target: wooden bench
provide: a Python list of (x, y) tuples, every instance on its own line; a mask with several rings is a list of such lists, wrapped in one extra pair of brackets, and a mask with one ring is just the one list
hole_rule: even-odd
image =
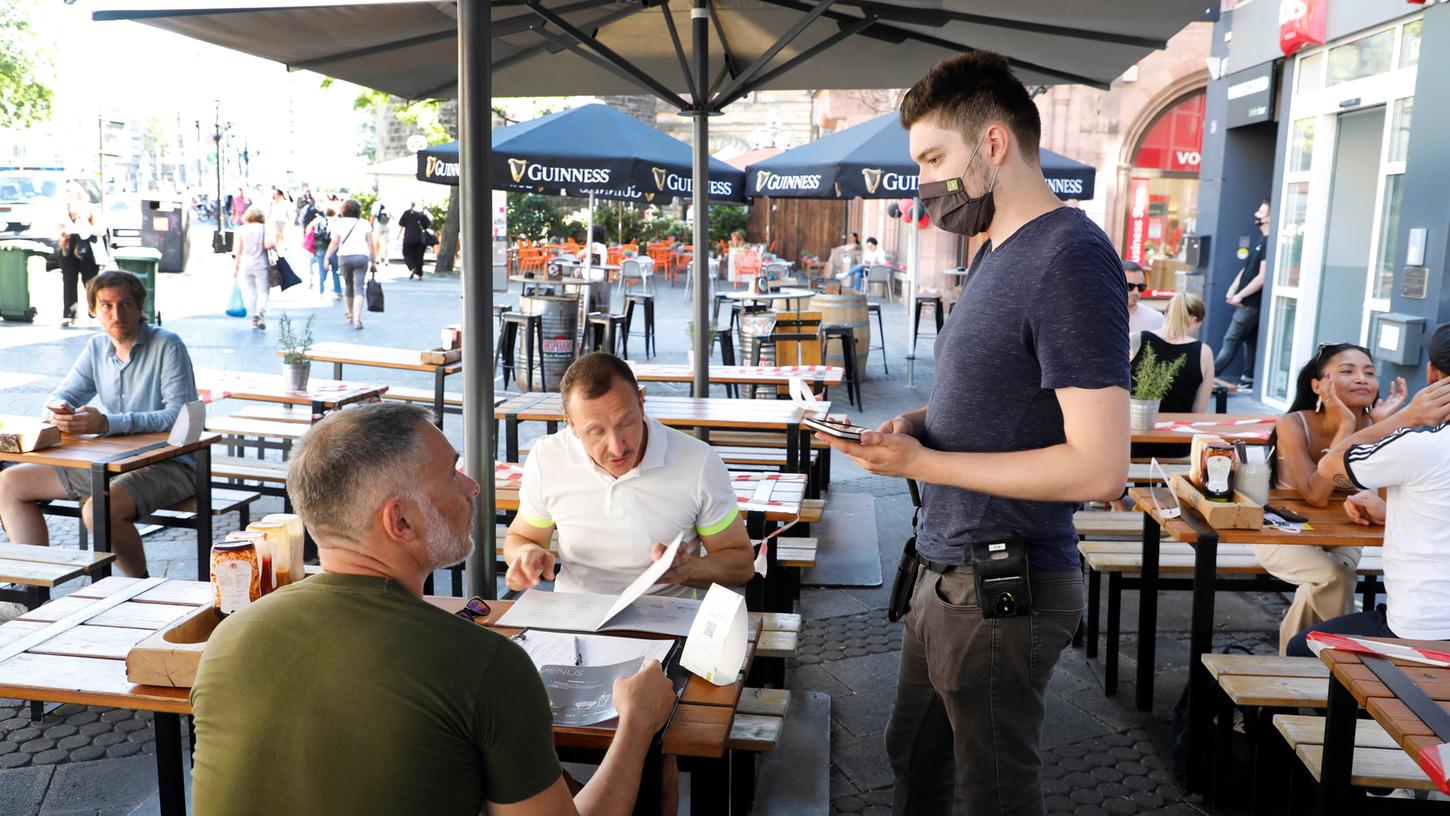
[(217, 489), (244, 488), (266, 495), (281, 498), (283, 502), (283, 512), (292, 513), (290, 497), (287, 492), (288, 462), (256, 458), (213, 455), (211, 459), (211, 471), (213, 482)]
[[(245, 528), (250, 522), (250, 505), (260, 499), (261, 493), (250, 491), (213, 488), (212, 493), (212, 505), (205, 523), (210, 523), (211, 518), (237, 512), (239, 519), (239, 528)], [(136, 524), (143, 536), (147, 531), (142, 526), (195, 529), (201, 522), (198, 518), (194, 499), (187, 500), (158, 510), (147, 516), (137, 519)], [(44, 513), (67, 518), (81, 518), (81, 503), (65, 499), (40, 503)], [(83, 522), (77, 525), (79, 546), (83, 550), (89, 550), (89, 538), (87, 528)], [(203, 565), (210, 554), (201, 552), (199, 543), (198, 562)]]
[(785, 716), (789, 709), (791, 693), (787, 690), (775, 689), (745, 688), (742, 693), (732, 725), (728, 746), (730, 750), (758, 753), (775, 751), (783, 730)]
[[(401, 401), (413, 404), (421, 404), (430, 409), (434, 406), (435, 394), (431, 388), (422, 388), (389, 386), (388, 390), (383, 396), (385, 400)], [(450, 414), (461, 414), (463, 405), (463, 395), (459, 392), (444, 391), (444, 412)]]
[[(1433, 791), (1438, 789), (1411, 757), (1401, 748), (1379, 723), (1367, 718), (1356, 721), (1353, 761), (1349, 785), (1360, 788), (1405, 789), (1419, 791)], [(1273, 717), (1273, 724), (1315, 783), (1321, 780), (1325, 717), (1279, 714)], [(1353, 807), (1346, 802), (1347, 812), (1353, 812)]]
[(313, 423), (310, 407), (297, 406), (285, 404), (275, 404), (257, 403), (243, 407), (225, 417), (217, 417), (212, 420), (254, 420), (274, 422), (287, 422), (297, 424), (309, 425)]
[[(1128, 477), (1128, 483), (1135, 485), (1147, 485), (1155, 481), (1155, 477), (1150, 476), (1151, 462), (1133, 462), (1129, 464)], [(1180, 473), (1186, 475), (1189, 471), (1189, 465), (1169, 462), (1170, 463), (1159, 462), (1164, 474), (1170, 478), (1175, 474)]]
[(227, 416), (207, 420), (206, 430), (223, 435), (223, 440), (217, 444), (224, 445), (231, 455), (237, 455), (247, 448), (256, 448), (259, 454), (268, 449), (275, 449), (283, 452), (284, 457), (294, 443), (304, 435), (309, 428), (310, 424), (278, 419), (254, 419), (245, 417)]
[[(1141, 535), (1143, 517), (1137, 512), (1105, 512), (1083, 511), (1073, 516), (1080, 536), (1085, 539), (1078, 544), (1087, 574), (1086, 657), (1097, 658), (1102, 576), (1106, 574), (1108, 595), (1104, 689), (1109, 696), (1117, 692), (1122, 591), (1140, 588), (1143, 563)], [(1292, 585), (1274, 578), (1258, 562), (1251, 545), (1242, 544), (1219, 545), (1215, 591), (1293, 591)], [(1195, 556), (1192, 546), (1165, 539), (1159, 543), (1159, 591), (1192, 591)], [(1357, 570), (1364, 607), (1371, 610), (1381, 587), (1382, 572), (1380, 553), (1366, 550)], [(1130, 522), (1136, 522), (1136, 535), (1129, 534)]]

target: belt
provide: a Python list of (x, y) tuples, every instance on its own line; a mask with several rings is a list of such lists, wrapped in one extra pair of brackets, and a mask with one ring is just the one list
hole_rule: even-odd
[(945, 574), (966, 570), (971, 566), (966, 564), (955, 565), (936, 562), (918, 556), (918, 564), (930, 571), (940, 574)]

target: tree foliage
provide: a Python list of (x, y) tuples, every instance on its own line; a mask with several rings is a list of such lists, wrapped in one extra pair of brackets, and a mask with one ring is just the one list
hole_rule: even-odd
[(0, 4), (0, 127), (24, 128), (47, 120), (51, 116), (52, 91), (48, 84), (51, 65), (45, 56), (51, 49), (45, 46), (30, 24), (29, 17), (34, 5), (34, 0), (10, 0)]
[(547, 240), (553, 237), (560, 237), (566, 232), (566, 226), (562, 216), (549, 197), (532, 193), (527, 194), (510, 192), (507, 196), (507, 220), (511, 233), (525, 239), (534, 240)]
[(749, 219), (747, 207), (737, 204), (711, 204), (708, 211), (709, 235), (712, 245), (722, 241), (728, 241), (730, 233), (736, 230), (745, 231)]

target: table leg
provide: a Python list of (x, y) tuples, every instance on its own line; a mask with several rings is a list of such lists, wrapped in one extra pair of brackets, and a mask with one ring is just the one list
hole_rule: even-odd
[(180, 730), (180, 715), (174, 713), (156, 712), (154, 716), (154, 726), (156, 734), (156, 756), (160, 801), (160, 813), (164, 816), (186, 816), (186, 802), (184, 784), (184, 771)]
[[(110, 502), (109, 487), (110, 475), (104, 463), (98, 463), (91, 466), (91, 501), (93, 525), (92, 536), (92, 549), (96, 552), (111, 552), (109, 519), (110, 513)], [(85, 520), (81, 519), (82, 526)]]
[(1139, 711), (1148, 711), (1152, 709), (1156, 642), (1156, 628), (1161, 530), (1159, 522), (1147, 513), (1143, 513), (1143, 537), (1142, 541), (1143, 567), (1139, 584), (1138, 658), (1136, 688), (1136, 703)]
[(1319, 813), (1328, 814), (1343, 812), (1344, 804), (1349, 799), (1357, 716), (1359, 704), (1338, 677), (1331, 673), (1327, 700), (1328, 706), (1325, 727), (1319, 794)]
[(510, 415), (505, 418), (505, 445), (506, 461), (514, 463), (519, 462), (519, 445), (518, 418), (514, 415)]
[(1213, 707), (1212, 698), (1214, 681), (1200, 659), (1201, 655), (1212, 650), (1218, 534), (1201, 533), (1195, 548), (1195, 565), (1193, 582), (1188, 686), (1189, 696), (1187, 756), (1188, 791), (1202, 791), (1208, 787), (1206, 746), (1208, 739), (1208, 726)]
[(435, 425), (441, 430), (443, 429), (445, 404), (445, 377), (444, 370), (441, 366), (435, 369), (434, 397)]
[(332, 377), (336, 380), (341, 380), (343, 377), (343, 364), (340, 362), (333, 362), (333, 372)]
[(692, 816), (723, 815), (730, 811), (728, 806), (732, 801), (737, 759), (731, 756), (734, 752), (728, 753), (717, 759), (696, 758), (689, 764), (690, 782), (690, 811)]
[(792, 473), (801, 472), (800, 463), (800, 427), (798, 423), (791, 423), (786, 426), (787, 460), (787, 471)]
[(197, 553), (197, 581), (208, 581), (210, 577), (210, 552), (212, 544), (212, 516), (211, 511), (212, 497), (210, 449), (208, 445), (197, 450), (194, 455), (195, 467), (195, 501), (196, 505), (195, 526)]
[(311, 414), (310, 419), (314, 424), (322, 419), (326, 410), (326, 406), (322, 401), (313, 399), (311, 403)]

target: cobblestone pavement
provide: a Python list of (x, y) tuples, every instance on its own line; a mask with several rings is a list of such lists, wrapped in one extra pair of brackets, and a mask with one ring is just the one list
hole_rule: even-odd
[[(1187, 594), (1165, 592), (1160, 610), (1156, 705), (1153, 714), (1140, 714), (1131, 706), (1136, 602), (1130, 592), (1124, 597), (1123, 683), (1116, 699), (1101, 694), (1102, 662), (1086, 660), (1081, 650), (1065, 652), (1051, 684), (1043, 751), (1051, 813), (1184, 814), (1201, 813), (1181, 792), (1165, 768), (1168, 717), (1182, 687), (1187, 646)], [(890, 809), (891, 779), (881, 738), (891, 708), (901, 641), (900, 626), (887, 623), (884, 612), (889, 587), (804, 590), (800, 607), (805, 620), (799, 657), (788, 668), (788, 686), (832, 695), (830, 811), (836, 814), (886, 814)], [(157, 811), (153, 734), (149, 714), (64, 706), (32, 725), (27, 704), (0, 699), (0, 815), (153, 813)], [(183, 335), (198, 366), (275, 372), (274, 338), (219, 315), (231, 275), (208, 255), (186, 275), (161, 277), (161, 304), (166, 326)], [(269, 314), (318, 315), (317, 339), (418, 347), (434, 342), (432, 326), (457, 319), (459, 283), (454, 278), (408, 283), (400, 267), (383, 276), (389, 310), (360, 334), (342, 323), (338, 306), (295, 291), (275, 300)], [(33, 298), (43, 311), (35, 326), (0, 323), (0, 413), (35, 414), (91, 331), (60, 329), (49, 306), (59, 300), (59, 276), (52, 273), (33, 282)], [(925, 403), (931, 381), (932, 334), (923, 334), (912, 387), (907, 387), (902, 309), (887, 306), (885, 316), (891, 375), (882, 372), (880, 352), (874, 352), (863, 391), (866, 410), (852, 410), (858, 422), (870, 425)], [(877, 529), (883, 573), (889, 583), (903, 541), (910, 533), (911, 508), (903, 481), (870, 476), (837, 458), (832, 492), (877, 496)], [(1251, 642), (1258, 653), (1272, 653), (1273, 630), (1283, 604), (1279, 596), (1220, 596), (1225, 626), (1221, 642)], [(145, 538), (151, 572), (191, 580), (196, 574), (195, 535), (189, 530), (161, 530)], [(684, 362), (686, 307), (682, 290), (664, 286), (659, 297), (659, 361)], [(350, 368), (345, 376), (424, 388), (432, 383), (426, 376)], [(48, 523), (54, 546), (76, 547), (76, 521), (56, 518)], [(280, 510), (280, 500), (265, 498), (253, 507), (253, 518)], [(461, 448), (461, 421), (451, 415), (445, 432)], [(238, 527), (234, 515), (214, 522), (217, 536)], [(1237, 398), (1233, 410), (1262, 410)], [(211, 407), (222, 413), (239, 407), (222, 402)], [(650, 386), (652, 391), (679, 392), (679, 388)]]

